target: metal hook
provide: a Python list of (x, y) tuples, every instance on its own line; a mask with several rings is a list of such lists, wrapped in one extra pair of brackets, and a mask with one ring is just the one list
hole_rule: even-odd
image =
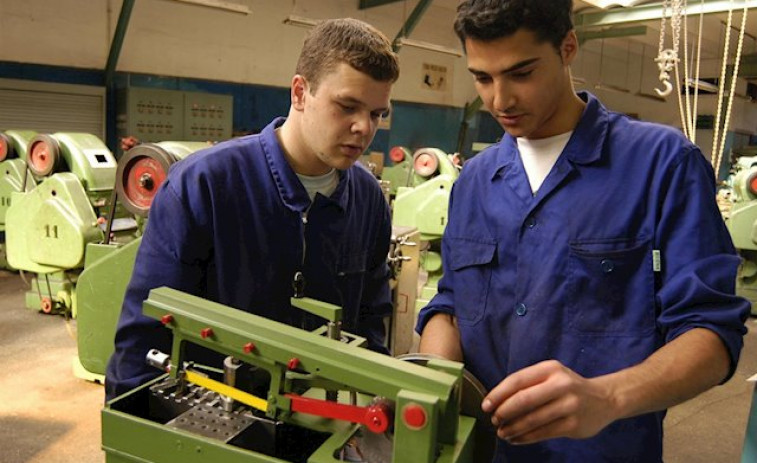
[(663, 97), (667, 97), (672, 91), (673, 87), (670, 81), (665, 80), (661, 83), (664, 85), (664, 90), (662, 90), (655, 88), (655, 91), (659, 96)]

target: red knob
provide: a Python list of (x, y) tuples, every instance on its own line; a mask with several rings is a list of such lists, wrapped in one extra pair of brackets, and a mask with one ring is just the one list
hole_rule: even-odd
[(214, 336), (213, 329), (208, 327), (201, 330), (200, 334), (203, 339)]

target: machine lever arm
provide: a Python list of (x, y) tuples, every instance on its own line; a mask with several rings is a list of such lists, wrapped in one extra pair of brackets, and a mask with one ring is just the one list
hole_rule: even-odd
[(292, 411), (361, 424), (365, 425), (369, 430), (375, 433), (381, 433), (386, 431), (389, 427), (390, 422), (389, 413), (389, 409), (387, 405), (379, 403), (364, 407), (311, 398), (304, 397), (293, 394), (285, 394), (286, 397), (290, 399)]

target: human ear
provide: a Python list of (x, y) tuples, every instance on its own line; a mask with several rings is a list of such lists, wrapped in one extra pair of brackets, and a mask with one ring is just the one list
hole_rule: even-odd
[(571, 29), (566, 35), (561, 44), (560, 53), (562, 60), (565, 65), (570, 65), (575, 58), (577, 54), (578, 50), (578, 41), (577, 36), (574, 29)]
[(292, 79), (291, 87), (290, 91), (291, 95), (291, 103), (293, 108), (301, 112), (304, 108), (306, 96), (308, 92), (308, 86), (307, 81), (302, 75), (296, 74)]

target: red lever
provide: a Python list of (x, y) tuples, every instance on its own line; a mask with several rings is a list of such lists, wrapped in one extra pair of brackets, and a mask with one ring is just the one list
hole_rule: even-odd
[(323, 400), (303, 397), (293, 394), (285, 394), (285, 396), (291, 400), (291, 410), (297, 412), (357, 423), (365, 425), (369, 430), (375, 433), (385, 432), (388, 428), (390, 423), (388, 406), (381, 404), (377, 404), (367, 407), (362, 407)]

